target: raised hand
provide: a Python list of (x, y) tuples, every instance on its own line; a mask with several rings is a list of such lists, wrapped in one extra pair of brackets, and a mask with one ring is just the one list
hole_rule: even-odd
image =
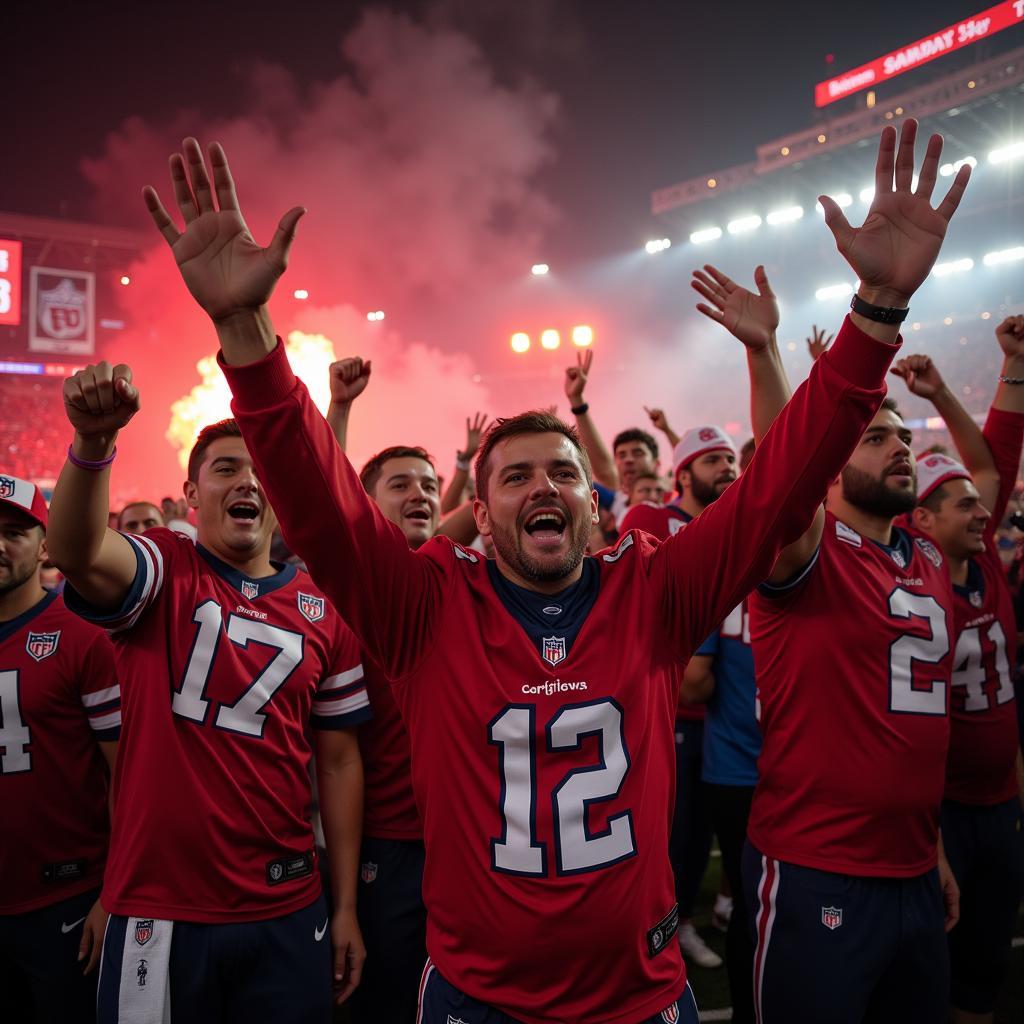
[(488, 428), (488, 417), (482, 413), (476, 413), (472, 419), (466, 418), (466, 431), (467, 437), (465, 449), (460, 454), (467, 460), (471, 459), (477, 452), (482, 434)]
[(329, 369), (330, 391), (332, 403), (349, 404), (365, 390), (371, 374), (371, 362), (358, 357), (348, 357), (332, 363)]
[(139, 390), (132, 385), (132, 371), (125, 363), (112, 366), (104, 360), (97, 364), (91, 364), (65, 380), (63, 387), (64, 408), (69, 421), (79, 435), (85, 437), (97, 435), (108, 436), (115, 434), (128, 423), (140, 408)]
[(577, 365), (567, 368), (564, 385), (566, 396), (572, 408), (583, 404), (583, 395), (592, 361), (593, 351), (589, 349), (584, 352), (577, 352)]
[(819, 332), (815, 324), (812, 327), (812, 336), (806, 339), (808, 350), (813, 362), (817, 361), (828, 349), (834, 337), (831, 333), (826, 338), (826, 333), (824, 329)]
[(889, 372), (903, 379), (912, 394), (933, 401), (945, 386), (943, 378), (929, 356), (921, 354), (915, 354), (900, 359)]
[(898, 150), (896, 127), (888, 126), (882, 131), (875, 173), (875, 194), (865, 221), (860, 228), (853, 228), (836, 202), (827, 196), (818, 197), (838, 249), (859, 277), (862, 288), (871, 294), (868, 301), (887, 306), (904, 306), (931, 271), (942, 245), (948, 225), (962, 198), (971, 172), (969, 164), (961, 167), (943, 201), (934, 209), (931, 204), (943, 145), (942, 137), (936, 134), (930, 138), (921, 168), (916, 192), (911, 191), (915, 164), (914, 147), (918, 123), (912, 119), (903, 123)]
[(658, 408), (650, 408), (643, 406), (644, 410), (647, 414), (653, 426), (657, 429), (664, 433), (670, 430), (666, 415), (662, 409)]
[(763, 349), (773, 341), (779, 321), (779, 310), (777, 300), (770, 286), (763, 266), (757, 266), (754, 276), (758, 291), (756, 295), (733, 281), (715, 267), (706, 264), (703, 271), (695, 270), (691, 286), (708, 301), (697, 305), (697, 309), (706, 316), (722, 325), (748, 348)]
[(236, 313), (258, 309), (269, 300), (277, 281), (285, 269), (298, 221), (306, 210), (294, 206), (282, 218), (269, 246), (262, 248), (254, 240), (242, 216), (226, 156), (218, 143), (210, 144), (208, 154), (213, 172), (213, 188), (198, 141), (188, 137), (183, 144), (184, 154), (173, 153), (169, 162), (175, 200), (184, 220), (184, 231), (179, 232), (153, 187), (143, 188), (143, 198), (156, 225), (172, 250), (183, 279), (195, 299), (214, 321), (224, 320)]
[(996, 327), (995, 335), (1000, 347), (1007, 358), (1017, 358), (1024, 357), (1024, 315), (1014, 315), (1008, 317)]

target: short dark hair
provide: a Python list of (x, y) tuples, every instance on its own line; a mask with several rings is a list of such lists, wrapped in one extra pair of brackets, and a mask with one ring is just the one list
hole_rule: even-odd
[(205, 426), (198, 435), (189, 457), (187, 471), (187, 479), (192, 482), (197, 482), (199, 471), (204, 460), (206, 452), (214, 441), (227, 437), (242, 437), (241, 429), (233, 418), (228, 418)]
[(940, 484), (930, 491), (924, 499), (918, 502), (918, 506), (926, 509), (934, 514), (938, 514), (942, 504), (948, 494), (944, 484)]
[(646, 445), (651, 453), (654, 459), (658, 459), (659, 455), (659, 448), (656, 439), (649, 433), (639, 428), (629, 428), (616, 435), (611, 446), (613, 454), (619, 445), (625, 443), (632, 441), (640, 442)]
[(656, 472), (642, 472), (635, 476), (632, 483), (631, 489), (635, 487), (640, 481), (647, 480), (654, 480), (659, 483), (662, 483), (662, 479)]
[(880, 408), (894, 413), (902, 419), (903, 418), (902, 413), (898, 406), (897, 402), (890, 396), (886, 396), (881, 403)]
[(360, 480), (366, 492), (372, 494), (380, 478), (384, 463), (392, 459), (409, 457), (421, 459), (434, 468), (434, 464), (432, 458), (423, 447), (416, 446), (391, 446), (372, 456), (364, 465), (360, 471)]
[(488, 459), (493, 449), (500, 443), (510, 438), (527, 434), (558, 433), (568, 438), (578, 453), (588, 485), (592, 483), (592, 470), (590, 460), (576, 428), (566, 423), (552, 413), (545, 410), (532, 410), (513, 417), (498, 418), (483, 437), (474, 465), (477, 498), (486, 503), (488, 487)]
[(126, 512), (130, 509), (142, 506), (148, 506), (155, 509), (159, 515), (162, 523), (163, 519), (163, 514), (160, 506), (153, 502), (146, 500), (135, 500), (129, 502), (124, 505), (118, 514), (117, 519), (119, 528)]

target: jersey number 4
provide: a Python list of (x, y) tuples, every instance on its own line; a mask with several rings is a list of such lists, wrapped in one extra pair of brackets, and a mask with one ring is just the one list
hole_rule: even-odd
[(32, 765), (31, 755), (27, 749), (31, 741), (30, 728), (23, 722), (19, 702), (19, 672), (16, 670), (0, 671), (0, 747), (4, 751), (0, 757), (0, 774), (7, 775), (31, 771)]
[[(981, 712), (990, 709), (990, 697), (984, 688), (988, 675), (984, 664), (981, 634), (981, 627), (973, 627), (962, 631), (958, 638), (954, 656), (953, 687), (962, 686), (966, 688), (963, 710), (967, 712)], [(1014, 698), (1014, 690), (1007, 657), (1005, 633), (998, 621), (992, 621), (986, 633), (987, 639), (994, 649), (994, 663), (999, 686), (994, 695), (996, 706), (1003, 704)]]
[(222, 633), (226, 633), (229, 641), (243, 649), (255, 642), (276, 652), (233, 705), (219, 705), (214, 723), (218, 728), (255, 737), (262, 737), (266, 719), (263, 710), (304, 658), (304, 639), (302, 635), (258, 621), (231, 614), (224, 625), (220, 604), (210, 600), (198, 606), (192, 617), (198, 628), (187, 666), (180, 685), (173, 695), (171, 708), (175, 714), (201, 724), (206, 723), (210, 702), (205, 696), (207, 685), (217, 654)]
[[(624, 739), (622, 709), (614, 700), (604, 699), (591, 703), (562, 706), (546, 725), (547, 752), (579, 751), (585, 738), (597, 738), (598, 764), (569, 771), (550, 794), (558, 875), (566, 875), (601, 870), (636, 854), (631, 811), (608, 818), (605, 830), (592, 833), (587, 824), (590, 805), (612, 800), (619, 794), (631, 763)], [(492, 867), (497, 871), (524, 876), (544, 876), (547, 872), (547, 847), (536, 836), (537, 778), (534, 705), (509, 705), (488, 725), (488, 741), (500, 749), (502, 836), (491, 840)]]

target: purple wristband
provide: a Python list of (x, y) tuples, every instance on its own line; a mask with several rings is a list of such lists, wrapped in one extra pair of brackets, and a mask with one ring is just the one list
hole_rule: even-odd
[(73, 451), (73, 445), (69, 445), (67, 455), (70, 462), (77, 467), (89, 471), (98, 471), (110, 466), (116, 457), (117, 451), (116, 445), (108, 457), (104, 459), (95, 461), (82, 459), (76, 456)]

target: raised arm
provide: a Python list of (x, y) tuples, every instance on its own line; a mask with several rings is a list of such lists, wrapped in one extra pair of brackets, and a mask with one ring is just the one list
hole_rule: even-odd
[(672, 429), (667, 420), (667, 416), (663, 410), (659, 408), (649, 408), (644, 405), (644, 409), (648, 416), (653, 426), (664, 434), (668, 440), (673, 451), (679, 443), (680, 439), (679, 435)]
[(57, 482), (49, 510), (47, 548), (51, 559), (81, 596), (98, 608), (115, 608), (121, 604), (135, 580), (137, 564), (131, 544), (120, 534), (108, 528), (110, 466), (115, 455), (117, 435), (141, 407), (129, 366), (103, 362), (88, 366), (65, 381), (63, 390), (64, 410), (75, 432), (67, 459)]
[(593, 359), (593, 352), (589, 349), (582, 353), (577, 352), (577, 364), (566, 369), (565, 392), (582, 441), (590, 459), (594, 480), (613, 490), (618, 490), (620, 484), (613, 456), (597, 429), (589, 412), (589, 406), (583, 397)]
[(329, 378), (331, 399), (326, 418), (342, 451), (347, 453), (347, 431), (352, 403), (366, 389), (371, 373), (371, 361), (364, 361), (359, 357), (350, 357), (334, 362), (329, 369)]
[(983, 431), (999, 472), (999, 490), (996, 499), (989, 508), (993, 515), (988, 528), (993, 534), (1002, 521), (1020, 470), (1021, 450), (1024, 439), (1024, 316), (1017, 315), (1006, 318), (996, 329), (996, 338), (1004, 357), (998, 388)]
[(456, 466), (448, 485), (441, 500), (441, 514), (446, 515), (455, 511), (461, 505), (469, 476), (469, 471), (478, 448), (481, 436), (488, 426), (488, 417), (482, 413), (476, 413), (472, 419), (466, 418), (466, 448), (456, 454)]

